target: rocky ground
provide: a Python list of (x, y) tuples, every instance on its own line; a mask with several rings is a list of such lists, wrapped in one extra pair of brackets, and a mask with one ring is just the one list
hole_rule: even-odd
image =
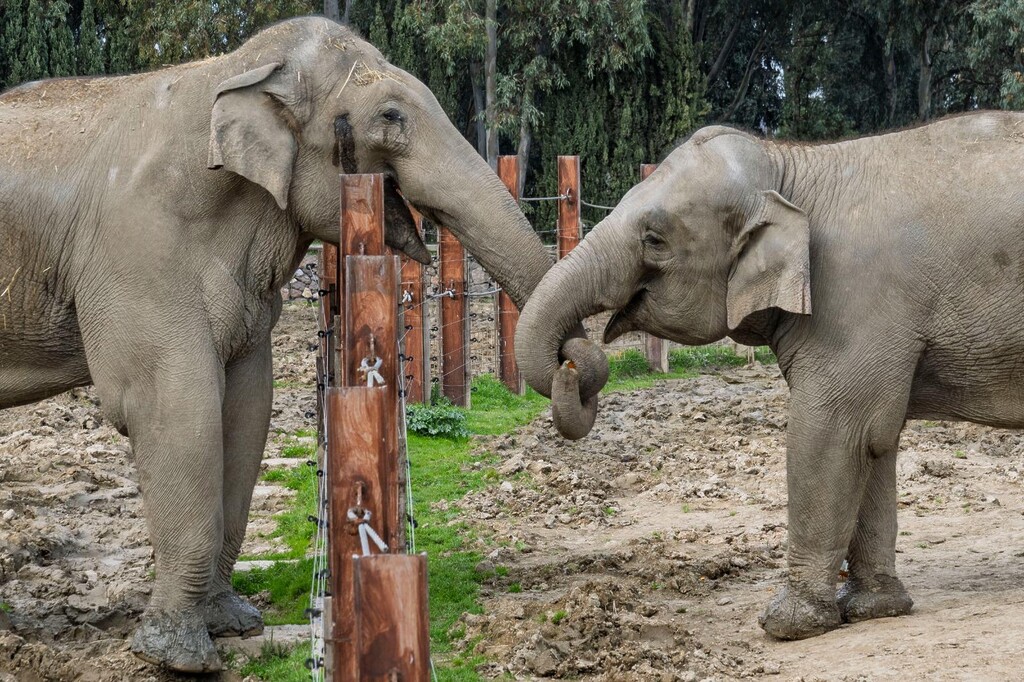
[[(1024, 648), (1020, 557), (1024, 555), (1024, 492), (1021, 481), (1022, 435), (967, 425), (912, 422), (906, 429), (899, 465), (900, 505), (899, 569), (916, 602), (911, 616), (857, 624), (805, 642), (773, 643), (756, 626), (756, 616), (782, 580), (786, 542), (784, 447), (786, 387), (774, 368), (757, 366), (658, 384), (652, 389), (606, 396), (593, 434), (574, 444), (557, 438), (546, 415), (513, 434), (480, 441), (479, 450), (498, 458), (499, 484), (457, 503), (479, 536), (486, 557), (478, 568), (490, 576), (483, 593), (484, 613), (463, 618), (464, 643), (494, 662), (481, 671), (488, 676), (623, 681), (761, 678), (787, 680), (1016, 679)], [(129, 445), (104, 421), (90, 390), (79, 390), (39, 404), (0, 412), (0, 600), (14, 629), (0, 629), (0, 680), (160, 681), (177, 679), (138, 661), (127, 650), (127, 639), (148, 597), (152, 563)], [(312, 428), (312, 308), (292, 303), (275, 335), (275, 434)], [(287, 505), (288, 492), (276, 485), (259, 486), (245, 553), (275, 550), (273, 513)], [(280, 452), (289, 440), (274, 434), (265, 455), (268, 466), (284, 466)]]

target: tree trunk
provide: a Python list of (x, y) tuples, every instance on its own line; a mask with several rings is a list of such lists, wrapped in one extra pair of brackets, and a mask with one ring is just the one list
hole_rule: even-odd
[(925, 26), (920, 45), (920, 66), (918, 84), (918, 118), (922, 121), (928, 121), (931, 116), (932, 80), (933, 63), (930, 52), (932, 38), (935, 28), (935, 24), (929, 24)]
[(519, 145), (517, 150), (518, 164), (518, 173), (517, 184), (518, 196), (522, 196), (524, 187), (530, 147), (532, 139), (532, 129), (525, 112), (533, 103), (533, 84), (531, 80), (525, 82), (521, 106)]
[(483, 87), (481, 82), (482, 70), (481, 64), (477, 61), (471, 61), (470, 70), (473, 101), (475, 115), (474, 120), (477, 141), (476, 146), (478, 151), (483, 158), (487, 158), (487, 142), (486, 111)]
[(732, 102), (725, 113), (720, 120), (727, 121), (732, 118), (735, 114), (746, 95), (749, 88), (751, 79), (766, 43), (768, 35), (767, 29), (761, 35), (748, 60), (745, 71)]
[(497, 0), (486, 0), (486, 24), (487, 42), (485, 68), (486, 94), (486, 125), (487, 129), (486, 144), (486, 158), (492, 169), (496, 171), (499, 152), (498, 130), (496, 126), (497, 114), (496, 110), (497, 102), (496, 86), (497, 76), (496, 60), (497, 56), (497, 29), (496, 8)]
[(324, 0), (323, 5), (323, 12), (324, 16), (335, 21), (340, 21), (339, 3), (338, 0)]
[(344, 13), (342, 17), (342, 22), (349, 25), (350, 21), (351, 11), (354, 0), (345, 0), (345, 8)]

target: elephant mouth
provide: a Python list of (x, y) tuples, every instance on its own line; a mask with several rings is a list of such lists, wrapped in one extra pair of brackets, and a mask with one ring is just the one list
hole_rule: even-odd
[(644, 306), (646, 295), (646, 289), (640, 289), (625, 306), (614, 313), (605, 328), (603, 336), (603, 343), (608, 344), (626, 333), (640, 329), (636, 321), (637, 314)]

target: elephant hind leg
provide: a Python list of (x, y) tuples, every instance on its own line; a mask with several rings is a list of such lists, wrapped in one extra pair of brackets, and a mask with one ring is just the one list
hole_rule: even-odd
[(890, 448), (872, 458), (869, 482), (858, 513), (857, 525), (848, 551), (849, 578), (838, 591), (838, 604), (844, 622), (854, 622), (876, 618), (904, 615), (910, 612), (914, 602), (895, 573), (895, 547), (897, 531), (896, 443)]

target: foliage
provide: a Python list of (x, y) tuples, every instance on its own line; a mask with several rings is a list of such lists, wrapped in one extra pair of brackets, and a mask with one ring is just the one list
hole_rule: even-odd
[(466, 424), (466, 417), (463, 411), (449, 405), (433, 405), (409, 404), (406, 408), (406, 424), (409, 431), (420, 435), (459, 440), (467, 438), (469, 434)]
[(636, 378), (650, 373), (649, 366), (645, 355), (638, 350), (634, 349), (628, 349), (617, 355), (609, 359), (609, 379), (613, 381), (630, 378)]
[(305, 610), (308, 606), (308, 600), (310, 580), (313, 570), (313, 563), (310, 558), (296, 561), (279, 561), (267, 568), (255, 568), (249, 571), (237, 572), (232, 577), (233, 586), (240, 594), (251, 596), (266, 592), (270, 599), (270, 604), (264, 612), (265, 622), (269, 625), (285, 624), (306, 622)]

